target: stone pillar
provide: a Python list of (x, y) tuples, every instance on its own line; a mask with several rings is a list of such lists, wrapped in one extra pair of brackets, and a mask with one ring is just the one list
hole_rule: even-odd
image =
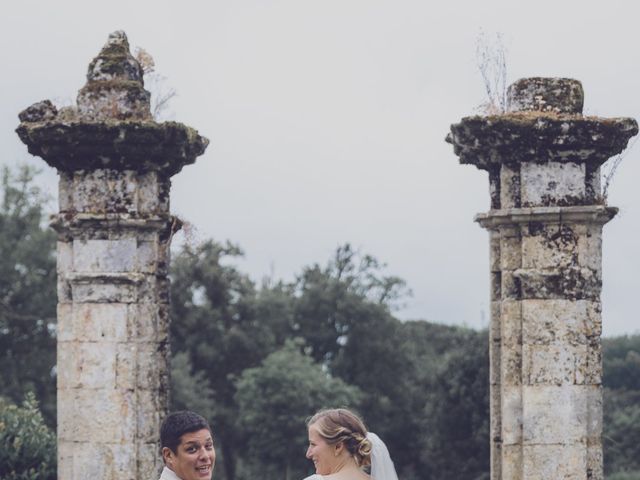
[(515, 82), (508, 90), (509, 111), (502, 115), (468, 117), (453, 125), (448, 139), (463, 164), (471, 164), (490, 173), (491, 210), (475, 219), (490, 232), (491, 268), (490, 388), (491, 394), (491, 480), (547, 480), (551, 479), (594, 480), (603, 478), (601, 435), (602, 426), (601, 357), (601, 248), (602, 226), (616, 215), (617, 209), (607, 206), (601, 197), (600, 166), (610, 157), (622, 151), (630, 138), (639, 131), (635, 120), (627, 118), (608, 119), (582, 116), (583, 93), (581, 83), (571, 79), (531, 78)]
[(59, 213), (51, 223), (58, 233), (58, 321), (57, 340), (58, 478), (67, 480), (156, 479), (160, 465), (158, 437), (160, 424), (168, 405), (168, 361), (169, 287), (167, 274), (171, 236), (181, 225), (169, 212), (170, 177), (203, 153), (209, 141), (179, 122), (157, 123), (150, 117), (149, 94), (143, 87), (143, 70), (130, 53), (125, 33), (115, 32), (89, 67), (86, 84), (79, 92), (76, 106), (58, 110), (47, 100), (23, 110), (17, 132), (32, 154), (41, 157), (59, 172)]

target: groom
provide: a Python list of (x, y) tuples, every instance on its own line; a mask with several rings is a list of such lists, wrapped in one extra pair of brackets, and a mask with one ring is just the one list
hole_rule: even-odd
[(160, 480), (211, 480), (216, 456), (210, 427), (205, 419), (196, 413), (189, 411), (180, 411), (169, 414), (162, 423), (160, 434), (162, 456), (165, 464), (161, 475)]

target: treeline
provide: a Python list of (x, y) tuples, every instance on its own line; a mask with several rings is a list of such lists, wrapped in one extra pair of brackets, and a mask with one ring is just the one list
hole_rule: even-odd
[[(293, 283), (269, 279), (257, 284), (235, 266), (242, 252), (238, 246), (211, 241), (176, 252), (172, 262), (172, 408), (195, 409), (211, 420), (218, 453), (216, 480), (247, 480), (254, 477), (300, 479), (312, 471), (310, 462), (304, 458), (307, 440), (304, 420), (322, 406), (348, 406), (362, 413), (369, 427), (387, 442), (401, 479), (488, 479), (489, 466), (488, 369), (487, 332), (420, 321), (401, 322), (393, 316), (393, 306), (407, 293), (403, 281), (387, 274), (379, 261), (344, 244), (326, 263), (303, 267)], [(2, 179), (2, 203), (0, 207), (0, 392), (0, 415), (11, 413), (13, 419), (26, 417), (8, 403), (21, 404), (27, 392), (34, 392), (49, 428), (55, 426), (55, 237), (43, 224), (46, 200), (35, 187), (28, 169), (14, 174), (5, 170)], [(609, 479), (640, 479), (640, 336), (604, 339), (605, 420), (604, 425), (605, 466)], [(10, 451), (16, 436), (34, 428), (16, 421), (10, 429), (0, 423), (0, 451)], [(4, 468), (0, 457), (0, 478), (10, 478)], [(33, 412), (33, 401), (26, 402), (24, 411)], [(50, 478), (36, 475), (23, 478)]]
[(402, 479), (445, 478), (484, 478), (488, 468), (488, 353), (485, 333), (422, 322), (401, 322), (392, 316), (390, 304), (401, 295), (404, 284), (397, 278), (384, 276), (382, 266), (372, 257), (359, 254), (347, 245), (339, 248), (328, 264), (304, 267), (294, 283), (266, 282), (258, 286), (236, 268), (232, 259), (241, 253), (236, 246), (209, 241), (193, 249), (186, 246), (173, 260), (172, 295), (173, 404), (175, 408), (195, 408), (212, 420), (221, 453), (220, 464), (227, 480), (253, 478), (261, 472), (267, 478), (302, 478), (310, 472), (311, 464), (304, 456), (307, 434), (303, 421), (321, 407), (345, 405), (362, 412), (371, 429), (379, 433), (388, 444)]

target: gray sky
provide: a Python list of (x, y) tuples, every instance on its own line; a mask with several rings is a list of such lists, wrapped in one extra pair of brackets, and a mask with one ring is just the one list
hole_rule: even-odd
[[(288, 280), (306, 264), (326, 261), (337, 246), (347, 241), (389, 264), (388, 272), (405, 278), (414, 293), (398, 316), (479, 327), (488, 322), (488, 234), (472, 221), (474, 214), (489, 209), (487, 173), (460, 164), (444, 139), (450, 124), (473, 112), (485, 99), (475, 53), (478, 34), (501, 32), (508, 52), (508, 81), (529, 76), (566, 76), (582, 80), (585, 91), (585, 114), (640, 117), (640, 68), (637, 31), (640, 6), (637, 1), (503, 1), (345, 0), (73, 1), (23, 0), (3, 4), (0, 17), (1, 102), (0, 137), (3, 164), (24, 161), (44, 167), (42, 160), (30, 159), (14, 132), (18, 111), (44, 98), (69, 102), (84, 83), (87, 66), (114, 30), (125, 29), (133, 46), (142, 46), (154, 56), (158, 70), (179, 93), (172, 103), (174, 118), (198, 129), (212, 141), (207, 153), (173, 179), (172, 210), (196, 226), (198, 237), (239, 242), (247, 254), (240, 267), (258, 280), (269, 273)], [(625, 156), (611, 187), (610, 204), (621, 208), (619, 216), (604, 228), (604, 335), (640, 332), (635, 296), (640, 288), (640, 197), (638, 189), (640, 145)], [(55, 172), (46, 166), (41, 182), (55, 195)]]

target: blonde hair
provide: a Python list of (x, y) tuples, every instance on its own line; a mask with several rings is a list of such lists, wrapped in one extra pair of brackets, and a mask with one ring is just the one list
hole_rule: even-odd
[(321, 410), (307, 420), (307, 427), (314, 426), (320, 435), (328, 444), (333, 445), (342, 443), (355, 460), (358, 466), (368, 466), (371, 462), (370, 458), (371, 454), (372, 444), (366, 437), (367, 433), (367, 429), (364, 423), (355, 413), (343, 408), (331, 409)]

